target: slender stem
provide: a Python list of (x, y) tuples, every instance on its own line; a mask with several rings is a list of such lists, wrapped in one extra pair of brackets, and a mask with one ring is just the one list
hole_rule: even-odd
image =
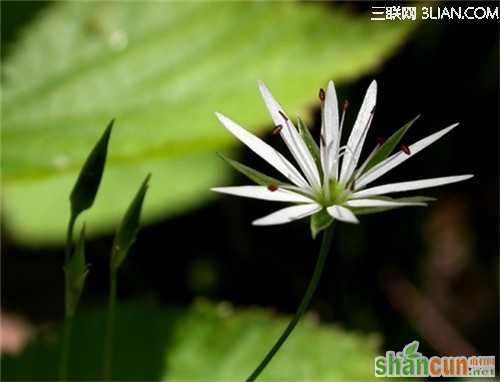
[(111, 267), (110, 274), (110, 288), (108, 306), (108, 312), (107, 323), (104, 358), (103, 372), (102, 379), (105, 381), (109, 380), (111, 375), (112, 361), (113, 339), (113, 332), (116, 298), (117, 271)]
[(328, 254), (330, 250), (333, 234), (333, 229), (334, 223), (332, 223), (324, 232), (319, 256), (315, 267), (313, 275), (301, 303), (296, 313), (282, 334), (274, 345), (252, 374), (248, 377), (246, 381), (249, 382), (255, 381), (287, 339), (292, 332), (302, 316), (304, 314), (308, 307), (319, 282), (325, 263)]
[(63, 343), (61, 357), (60, 361), (59, 380), (62, 381), (66, 381), (67, 379), (68, 368), (69, 354), (69, 349), (71, 341), (72, 326), (73, 320), (73, 316), (66, 316), (64, 322), (64, 326)]
[[(61, 352), (59, 370), (59, 380), (63, 381), (67, 380), (67, 376), (69, 356), (69, 350), (71, 342), (71, 335), (73, 318), (68, 306), (68, 292), (69, 284), (65, 274), (64, 281), (65, 285), (64, 286), (64, 298), (65, 314), (64, 323), (63, 342)], [(65, 260), (64, 265), (67, 266), (71, 256), (73, 244), (73, 233), (76, 217), (72, 211), (68, 224), (65, 251)]]

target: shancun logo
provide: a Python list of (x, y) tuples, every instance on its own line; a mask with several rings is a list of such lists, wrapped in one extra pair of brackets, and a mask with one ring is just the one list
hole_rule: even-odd
[(376, 377), (483, 377), (495, 377), (495, 356), (472, 356), (468, 357), (462, 356), (434, 356), (429, 358), (421, 354), (418, 350), (419, 342), (413, 341), (405, 346), (401, 352), (387, 351), (385, 355), (376, 357), (374, 361), (374, 371)]

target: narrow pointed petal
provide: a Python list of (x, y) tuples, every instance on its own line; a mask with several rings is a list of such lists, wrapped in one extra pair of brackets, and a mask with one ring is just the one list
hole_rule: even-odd
[(359, 221), (352, 211), (342, 206), (337, 205), (333, 205), (333, 206), (327, 208), (328, 213), (335, 219), (339, 220), (344, 222), (357, 224)]
[(321, 162), (323, 166), (323, 172), (325, 175), (325, 179), (331, 178), (334, 167), (334, 162), (338, 154), (339, 140), (339, 121), (338, 102), (333, 81), (329, 81), (326, 93), (323, 111), (323, 122), (321, 134), (322, 138), (321, 142)]
[(377, 87), (376, 81), (372, 81), (368, 89), (349, 138), (347, 145), (348, 149), (342, 162), (340, 181), (344, 182), (348, 181), (357, 165), (368, 130), (376, 103)]
[(356, 182), (356, 188), (358, 189), (367, 185), (380, 177), (395, 167), (402, 163), (433, 143), (456, 127), (459, 123), (456, 123), (433, 134), (409, 146), (410, 155), (401, 151), (389, 157), (375, 166), (359, 178)]
[(434, 178), (419, 180), (395, 183), (378, 186), (359, 191), (352, 194), (352, 198), (363, 198), (382, 195), (390, 193), (401, 192), (434, 187), (466, 180), (472, 178), (474, 175), (460, 175), (458, 176), (453, 176)]
[(317, 204), (303, 204), (305, 205), (300, 205), (288, 207), (274, 212), (268, 215), (258, 219), (252, 222), (253, 225), (261, 226), (268, 225), (275, 225), (288, 223), (292, 221), (304, 218), (311, 215), (321, 210), (322, 207)]
[(298, 171), (286, 158), (273, 148), (262, 140), (249, 132), (225, 116), (219, 113), (215, 113), (220, 122), (223, 124), (226, 129), (253, 151), (290, 180), (290, 181), (300, 187), (309, 187), (306, 181)]
[(302, 203), (314, 203), (314, 200), (313, 200), (295, 192), (283, 189), (280, 188), (274, 191), (270, 191), (266, 186), (256, 186), (250, 185), (248, 186), (220, 187), (212, 188), (211, 190), (216, 192), (238, 196), (271, 201)]
[(258, 86), (265, 104), (276, 126), (281, 125), (280, 135), (311, 185), (316, 189), (320, 189), (320, 180), (319, 173), (312, 155), (309, 151), (305, 143), (295, 127), (278, 102), (274, 98), (267, 87), (262, 81), (258, 81)]
[(345, 203), (347, 206), (356, 208), (363, 207), (376, 207), (409, 206), (427, 206), (427, 204), (422, 202), (402, 202), (382, 200), (370, 199), (353, 199), (355, 200), (350, 200)]

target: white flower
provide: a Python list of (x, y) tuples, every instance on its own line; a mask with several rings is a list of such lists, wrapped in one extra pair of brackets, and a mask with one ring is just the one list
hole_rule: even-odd
[(385, 195), (389, 194), (438, 186), (468, 179), (473, 175), (463, 175), (417, 180), (367, 187), (373, 182), (446, 134), (459, 124), (454, 124), (408, 146), (401, 145), (402, 149), (390, 155), (414, 120), (405, 125), (383, 143), (378, 144), (360, 166), (359, 164), (362, 148), (371, 123), (376, 102), (377, 85), (374, 80), (369, 87), (345, 147), (340, 144), (344, 119), (345, 107), (340, 118), (334, 83), (330, 81), (326, 92), (320, 91), (322, 103), (322, 121), (320, 145), (316, 144), (307, 129), (299, 119), (297, 129), (263, 83), (259, 81), (259, 89), (276, 127), (275, 133), (279, 133), (299, 167), (295, 166), (280, 153), (256, 136), (250, 133), (222, 114), (216, 113), (217, 118), (231, 133), (287, 178), (289, 182), (282, 182), (234, 161), (225, 158), (230, 164), (260, 185), (212, 188), (217, 192), (265, 200), (295, 203), (292, 207), (287, 207), (254, 221), (253, 225), (270, 225), (286, 223), (313, 215), (312, 224), (314, 234), (328, 225), (334, 219), (350, 223), (358, 223), (357, 215), (406, 206), (425, 206), (429, 198), (418, 197), (394, 199)]

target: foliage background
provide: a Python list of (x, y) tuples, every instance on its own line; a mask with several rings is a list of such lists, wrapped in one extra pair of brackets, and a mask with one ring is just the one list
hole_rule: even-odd
[[(391, 179), (413, 178), (468, 173), (477, 175), (471, 181), (427, 192), (440, 199), (428, 209), (409, 209), (364, 217), (361, 226), (339, 225), (334, 249), (312, 307), (313, 319), (337, 325), (347, 331), (367, 335), (377, 333), (383, 342), (377, 351), (375, 341), (371, 340), (367, 354), (388, 350), (400, 350), (406, 343), (418, 338), (423, 354), (459, 354), (474, 350), (482, 354), (498, 354), (498, 159), (499, 49), (498, 26), (495, 22), (422, 22), (383, 63), (372, 67), (354, 81), (340, 81), (339, 95), (350, 100), (351, 106), (348, 122), (352, 122), (364, 92), (372, 77), (378, 80), (380, 89), (376, 114), (368, 144), (380, 136), (385, 136), (419, 113), (423, 115), (408, 135), (408, 143), (457, 120), (462, 124), (453, 133), (390, 175)], [(239, 309), (257, 306), (266, 308), (263, 320), (271, 326), (277, 325), (271, 313), (288, 314), (294, 311), (312, 272), (318, 244), (311, 241), (306, 223), (265, 229), (249, 226), (251, 220), (270, 211), (273, 205), (227, 197), (208, 198), (205, 193), (194, 205), (169, 217), (156, 216), (142, 231), (120, 277), (120, 299), (125, 302), (124, 314), (147, 326), (151, 315), (164, 316), (167, 327), (186, 333), (200, 326), (202, 331), (211, 332), (210, 317), (229, 303)], [(41, 246), (39, 241), (19, 240), (9, 227), (7, 218), (2, 226), (2, 310), (27, 318), (50, 343), (51, 334), (62, 314), (62, 247), (53, 240)], [(107, 255), (112, 239), (109, 227), (96, 234), (87, 247), (92, 267), (83, 299), (82, 312), (95, 322), (107, 292)], [(18, 34), (53, 4), (41, 3), (2, 2), (2, 65), (15, 45)], [(318, 127), (318, 109), (315, 99), (316, 88), (298, 92), (292, 71), (276, 94), (290, 113), (310, 114), (314, 132)], [(155, 169), (152, 186), (160, 191), (172, 173), (181, 179), (191, 167), (180, 160), (166, 175)], [(157, 349), (151, 342), (160, 329), (141, 339), (124, 332), (128, 346), (139, 351)], [(342, 3), (330, 5), (368, 20), (369, 3)], [(18, 360), (8, 357), (7, 378), (20, 378), (30, 355)], [(218, 307), (207, 308), (206, 316), (184, 308), (201, 298), (219, 302)], [(193, 327), (177, 329), (171, 321), (182, 314), (195, 317)], [(262, 163), (239, 145), (237, 150), (243, 162), (260, 168)], [(2, 171), (6, 171), (4, 153), (24, 146), (6, 147), (4, 132), (5, 107), (2, 114)], [(245, 180), (230, 170), (223, 177), (226, 184), (244, 184)], [(270, 131), (271, 125), (262, 112), (253, 120), (262, 131)], [(160, 336), (158, 349), (177, 349), (181, 346)], [(196, 346), (214, 348), (227, 328), (221, 327), (212, 341)], [(2, 184), (2, 218), (10, 206)], [(315, 340), (310, 333), (297, 346), (302, 350)], [(255, 347), (265, 350), (269, 334), (264, 334)], [(338, 349), (332, 344), (324, 343), (324, 352), (334, 354)], [(248, 81), (247, 90), (258, 95), (254, 82)], [(227, 113), (238, 122), (247, 122), (237, 113)], [(369, 357), (361, 351), (352, 364)], [(318, 355), (313, 352), (303, 358), (318, 361)], [(99, 337), (99, 325), (84, 324), (94, 328), (95, 337)], [(29, 202), (30, 194), (26, 191), (19, 200)], [(251, 323), (244, 323), (241, 330), (251, 332)], [(212, 120), (211, 124), (223, 135), (225, 131)], [(149, 378), (159, 378), (164, 375), (158, 370)], [(203, 357), (192, 350), (193, 357), (203, 361)], [(287, 98), (287, 90), (300, 96)], [(47, 225), (57, 218), (48, 215)], [(172, 306), (184, 307), (178, 314)], [(35, 146), (27, 137), (26, 147)], [(85, 138), (92, 144), (94, 134)]]

